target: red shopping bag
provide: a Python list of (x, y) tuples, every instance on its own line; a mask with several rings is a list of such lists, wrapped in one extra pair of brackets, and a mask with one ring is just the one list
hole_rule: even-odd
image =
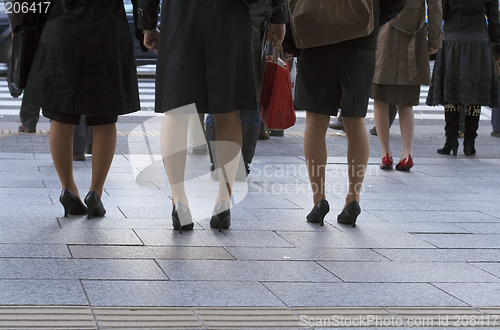
[(278, 42), (275, 47), (273, 56), (268, 56), (266, 60), (263, 76), (260, 103), (260, 116), (262, 120), (269, 129), (285, 129), (294, 125), (296, 121), (295, 109), (294, 108), (291, 82), (288, 64), (288, 60), (284, 58), (283, 51), (280, 43)]

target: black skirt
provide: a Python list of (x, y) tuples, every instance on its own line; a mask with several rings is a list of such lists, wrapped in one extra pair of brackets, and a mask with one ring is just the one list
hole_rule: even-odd
[(367, 109), (375, 67), (375, 50), (354, 46), (349, 43), (340, 43), (338, 44), (305, 49), (300, 54), (297, 65), (297, 76), (295, 102), (297, 108), (316, 113), (336, 116), (340, 107), (343, 117), (366, 117)]
[(67, 12), (63, 10), (61, 1), (56, 1), (43, 31), (37, 50), (25, 93), (25, 101), (41, 107), (50, 118), (52, 114), (58, 114), (54, 120), (66, 122), (64, 114), (69, 114), (73, 119), (75, 115), (86, 115), (90, 117), (105, 117), (107, 122), (110, 118), (140, 110), (136, 66), (132, 38), (122, 0), (88, 0), (84, 3), (76, 3), (69, 8)]
[(492, 107), (496, 106), (498, 101), (491, 47), (488, 34), (486, 33), (471, 33), (467, 34), (451, 33), (447, 33), (441, 49), (440, 49), (436, 55), (431, 84), (426, 102), (429, 106), (451, 104), (459, 104), (464, 106), (475, 105), (487, 106)]
[(254, 110), (257, 105), (254, 71), (250, 13), (244, 2), (240, 0), (209, 0), (197, 1), (163, 0), (160, 40), (157, 58), (155, 112), (164, 112), (195, 103), (199, 113), (226, 113), (235, 110)]

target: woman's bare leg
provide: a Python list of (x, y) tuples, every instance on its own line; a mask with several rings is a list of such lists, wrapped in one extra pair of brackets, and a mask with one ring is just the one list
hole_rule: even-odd
[(68, 189), (79, 197), (79, 193), (73, 176), (73, 143), (74, 125), (58, 122), (51, 119), (49, 135), (49, 143), (52, 159), (63, 189)]
[(104, 184), (110, 168), (115, 153), (117, 136), (116, 128), (116, 124), (109, 124), (107, 125), (98, 125), (92, 126), (93, 135), (92, 154), (92, 182), (89, 191), (95, 191), (101, 198)]
[(311, 112), (306, 112), (306, 124), (304, 136), (304, 153), (309, 177), (313, 194), (313, 199), (314, 205), (322, 199), (326, 199), (325, 192), (325, 171), (327, 160), (326, 133), (330, 119), (330, 115), (319, 114)]
[[(348, 167), (349, 187), (346, 199), (346, 205), (355, 200), (359, 202), (360, 195), (369, 157), (370, 147), (368, 134), (365, 123), (365, 118), (347, 117), (343, 117), (344, 126), (348, 141), (347, 153)], [(386, 113), (386, 118), (388, 118)]]
[(216, 127), (216, 157), (219, 168), (219, 191), (216, 200), (216, 206), (220, 201), (224, 201), (231, 205), (231, 193), (239, 163), (240, 163), (242, 140), (242, 135), (240, 117), (240, 111), (235, 110), (229, 113), (219, 114), (214, 114), (214, 116)]
[(402, 149), (401, 160), (405, 159), (407, 156), (412, 154), (412, 146), (414, 134), (414, 113), (412, 107), (402, 107), (398, 106), (399, 118), (400, 127), (402, 139), (402, 143), (403, 147)]
[(377, 134), (381, 148), (382, 156), (383, 157), (387, 154), (392, 157), (392, 152), (390, 148), (390, 143), (389, 139), (390, 135), (390, 128), (389, 107), (389, 103), (381, 101), (374, 100), (374, 115)]
[(188, 126), (191, 114), (178, 114), (166, 113), (163, 122), (161, 130), (161, 149), (162, 157), (170, 188), (172, 196), (172, 206), (176, 203), (180, 202), (189, 207), (188, 199), (185, 190), (184, 182), (185, 178), (185, 173), (187, 150), (187, 136)]

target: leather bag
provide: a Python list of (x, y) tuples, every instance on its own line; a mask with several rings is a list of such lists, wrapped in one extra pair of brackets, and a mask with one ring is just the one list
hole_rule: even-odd
[(14, 27), (11, 60), (8, 79), (14, 88), (20, 90), (25, 88), (35, 54), (39, 39), (43, 30), (44, 25), (46, 22), (52, 6), (50, 6), (47, 12), (37, 14), (36, 19), (32, 24), (22, 25)]
[(289, 7), (291, 12), (291, 24), (293, 37), (297, 48), (302, 49), (333, 44), (352, 39), (368, 36), (374, 30), (373, 0), (291, 0)]

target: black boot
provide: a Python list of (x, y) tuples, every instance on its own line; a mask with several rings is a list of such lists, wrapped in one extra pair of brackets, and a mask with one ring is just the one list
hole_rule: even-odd
[(211, 164), (210, 171), (210, 175), (212, 180), (217, 181), (219, 180), (218, 173), (216, 154), (215, 143), (215, 138), (216, 132), (215, 125), (206, 125), (206, 137), (208, 148)]
[(459, 144), (458, 140), (459, 122), (459, 118), (460, 114), (458, 105), (447, 104), (445, 107), (445, 118), (446, 124), (445, 128), (446, 136), (446, 142), (443, 148), (437, 150), (437, 153), (442, 154), (450, 154), (451, 151), (456, 157)]
[(481, 110), (481, 106), (477, 105), (471, 105), (466, 109), (465, 116), (465, 124), (464, 141), (463, 145), (464, 149), (464, 154), (467, 156), (474, 155), (476, 154), (475, 145), (475, 139), (477, 136), (477, 131), (479, 124), (480, 114)]
[(260, 131), (260, 126), (252, 125), (253, 124), (241, 123), (242, 131), (242, 155), (245, 167), (245, 180), (250, 171), (249, 166), (253, 159), (255, 152), (257, 141), (259, 137)]
[(267, 128), (265, 124), (263, 123), (261, 123), (260, 131), (258, 139), (262, 140), (266, 140), (270, 139), (270, 138), (267, 132)]

